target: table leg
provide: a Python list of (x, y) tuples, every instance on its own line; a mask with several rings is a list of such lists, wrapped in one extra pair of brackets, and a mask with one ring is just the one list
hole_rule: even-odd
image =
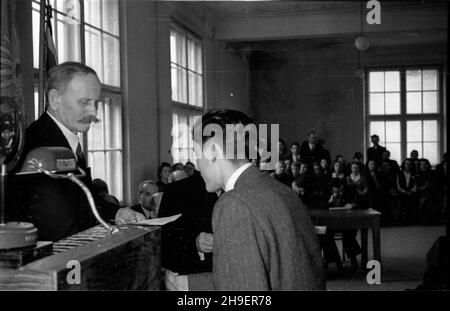
[(368, 229), (366, 228), (362, 228), (361, 231), (361, 252), (362, 250), (361, 259), (361, 268), (364, 269), (365, 269), (367, 264), (368, 258)]
[(381, 242), (380, 225), (379, 227), (380, 221), (378, 216), (377, 218), (375, 218), (373, 223), (372, 232), (373, 249), (374, 259), (380, 262), (380, 266), (381, 264)]

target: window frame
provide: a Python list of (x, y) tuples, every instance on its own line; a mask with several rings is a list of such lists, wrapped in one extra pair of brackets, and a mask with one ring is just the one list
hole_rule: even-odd
[[(121, 13), (123, 8), (120, 0), (117, 1), (119, 31), (117, 35), (85, 22), (85, 0), (74, 0), (79, 2), (79, 36), (80, 62), (86, 65), (86, 44), (85, 37), (86, 25), (100, 32), (100, 43), (103, 54), (103, 34), (105, 33), (118, 39), (118, 55), (120, 63), (119, 68), (119, 82), (120, 86), (109, 85), (101, 82), (101, 90), (100, 97), (103, 98), (109, 94), (118, 95), (120, 99), (120, 109), (122, 117), (121, 132), (122, 138), (120, 151), (122, 155), (122, 181), (126, 174), (125, 170), (126, 166), (127, 156), (124, 151), (126, 146), (124, 131), (124, 97), (123, 74), (123, 61), (121, 52), (123, 44), (123, 24)], [(52, 13), (53, 39), (58, 52), (57, 15), (58, 14), (68, 18), (67, 13), (58, 10), (52, 6)], [(80, 140), (87, 158), (89, 157), (88, 141), (88, 137), (87, 133), (83, 133)], [(35, 91), (38, 91), (39, 79), (39, 68), (33, 68)], [(125, 202), (126, 192), (123, 181), (121, 187), (122, 196), (120, 203)], [(31, 0), (30, 5), (32, 11), (36, 11), (31, 4), (34, 3), (40, 6), (40, 2), (45, 0)], [(35, 111), (33, 118), (38, 117), (44, 112)], [(102, 71), (105, 67), (102, 53)], [(39, 109), (39, 103), (35, 103), (34, 107)], [(100, 12), (100, 19), (104, 18), (101, 10)], [(100, 1), (100, 11), (102, 8), (102, 1)], [(104, 148), (103, 153), (109, 150)], [(108, 169), (104, 166), (104, 170)], [(103, 81), (105, 79), (103, 74)], [(95, 152), (100, 152), (96, 150)]]
[[(444, 75), (443, 71), (444, 65), (441, 63), (432, 63), (428, 64), (411, 64), (376, 66), (369, 66), (365, 68), (364, 83), (364, 135), (365, 149), (371, 146), (370, 137), (370, 121), (400, 121), (400, 139), (401, 153), (400, 157), (402, 162), (410, 156), (407, 153), (407, 121), (419, 121), (436, 120), (438, 124), (438, 162), (442, 161), (442, 153), (445, 149), (445, 144), (444, 140), (446, 123), (445, 122), (444, 99)], [(438, 70), (438, 95), (437, 99), (438, 113), (433, 113), (407, 114), (407, 107), (406, 70)], [(400, 71), (400, 113), (388, 115), (370, 115), (370, 110), (369, 73), (375, 71)]]
[[(190, 28), (185, 26), (174, 19), (171, 19), (169, 29), (169, 42), (171, 34), (173, 28), (184, 33), (186, 40), (184, 48), (186, 52), (186, 67), (180, 65), (172, 62), (171, 55), (169, 59), (169, 72), (171, 80), (172, 78), (172, 63), (186, 70), (186, 81), (187, 103), (172, 100), (172, 83), (171, 86), (170, 100), (172, 109), (171, 120), (173, 121), (173, 114), (183, 115), (189, 118), (193, 115), (201, 116), (207, 107), (205, 70), (205, 47), (203, 38)], [(190, 36), (199, 41), (201, 46), (201, 66), (202, 70), (201, 74), (202, 88), (201, 92), (202, 96), (202, 106), (193, 105), (189, 103), (189, 71), (193, 71), (189, 69), (188, 44), (187, 38)], [(193, 161), (189, 155), (188, 159), (180, 159), (182, 158), (175, 159), (173, 153), (172, 156), (174, 163), (181, 162)], [(175, 125), (172, 123), (172, 130)], [(172, 51), (171, 45), (169, 50)], [(195, 72), (193, 73), (197, 74), (199, 73)], [(173, 147), (173, 140), (172, 145)]]

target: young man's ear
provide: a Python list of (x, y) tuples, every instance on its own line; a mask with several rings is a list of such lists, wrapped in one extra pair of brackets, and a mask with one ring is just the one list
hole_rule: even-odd
[(54, 89), (50, 89), (48, 93), (48, 104), (50, 108), (54, 111), (56, 111), (58, 108), (60, 100), (60, 96), (58, 91)]

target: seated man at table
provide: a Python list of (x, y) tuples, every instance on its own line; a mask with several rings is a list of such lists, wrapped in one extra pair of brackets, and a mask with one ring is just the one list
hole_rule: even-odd
[[(357, 255), (361, 254), (361, 249), (356, 239), (356, 235), (357, 231), (353, 229), (347, 230), (340, 230), (339, 232), (333, 231), (328, 232), (325, 244), (330, 251), (336, 249), (330, 244), (334, 242), (334, 233), (342, 233), (342, 238), (343, 248), (347, 255), (351, 261), (352, 268), (356, 269), (358, 267), (358, 263), (356, 257)], [(332, 182), (332, 194), (328, 202), (328, 207), (347, 207), (351, 208), (357, 206), (353, 203), (348, 203), (345, 197), (345, 193), (346, 189), (342, 183), (336, 180)]]

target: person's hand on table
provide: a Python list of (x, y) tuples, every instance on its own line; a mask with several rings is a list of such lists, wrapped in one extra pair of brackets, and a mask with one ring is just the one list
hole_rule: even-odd
[(213, 234), (204, 232), (202, 232), (197, 236), (196, 241), (197, 250), (200, 252), (207, 253), (212, 252), (213, 248), (214, 237)]
[(180, 275), (167, 269), (165, 269), (165, 285), (167, 290), (174, 291), (188, 291), (189, 289), (188, 283), (188, 279), (187, 275)]
[(122, 224), (126, 224), (135, 223), (146, 220), (146, 217), (142, 214), (135, 211), (130, 208), (122, 208), (117, 211), (115, 219), (116, 224), (120, 225)]

